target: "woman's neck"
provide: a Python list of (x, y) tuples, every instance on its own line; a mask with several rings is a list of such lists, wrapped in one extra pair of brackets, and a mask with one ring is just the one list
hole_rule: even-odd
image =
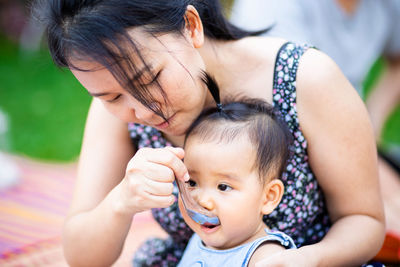
[[(240, 94), (240, 86), (249, 76), (249, 71), (265, 63), (265, 59), (262, 58), (262, 54), (257, 46), (259, 38), (257, 37), (251, 37), (233, 41), (219, 41), (206, 38), (203, 46), (199, 50), (200, 54), (205, 62), (206, 70), (216, 81), (219, 85), (221, 97), (225, 95), (233, 95)], [(252, 44), (254, 48), (249, 48)]]
[[(217, 82), (221, 91), (223, 87), (224, 88), (223, 84), (229, 79), (228, 74), (230, 70), (235, 64), (235, 59), (232, 53), (228, 52), (232, 49), (234, 41), (222, 41), (212, 40), (205, 38), (204, 45), (199, 49), (199, 53), (200, 53), (204, 61), (207, 73), (211, 75)], [(227, 56), (228, 53), (231, 56)]]
[(247, 37), (242, 39), (234, 41), (217, 41), (206, 38), (203, 46), (199, 48), (199, 52), (203, 59), (206, 67), (206, 71), (215, 79), (219, 86), (221, 98), (242, 96), (259, 98), (264, 96), (266, 101), (270, 101), (272, 97), (272, 82), (274, 65), (277, 52), (285, 40), (277, 38), (251, 37)]

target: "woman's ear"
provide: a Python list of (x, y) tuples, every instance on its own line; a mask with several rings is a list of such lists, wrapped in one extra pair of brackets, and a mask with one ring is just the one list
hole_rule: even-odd
[(274, 179), (264, 186), (264, 202), (262, 208), (262, 213), (265, 215), (269, 214), (277, 207), (280, 202), (284, 192), (284, 186), (281, 180), (277, 179)]
[(202, 22), (200, 17), (197, 11), (194, 6), (190, 5), (188, 5), (185, 14), (185, 36), (190, 39), (192, 43), (195, 48), (199, 48), (203, 45), (204, 41), (204, 35)]

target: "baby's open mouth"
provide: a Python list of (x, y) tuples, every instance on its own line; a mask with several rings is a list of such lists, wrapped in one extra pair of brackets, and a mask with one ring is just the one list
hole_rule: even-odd
[(201, 227), (205, 227), (209, 229), (212, 229), (220, 225), (221, 224), (215, 224), (205, 223), (201, 225), (203, 226)]

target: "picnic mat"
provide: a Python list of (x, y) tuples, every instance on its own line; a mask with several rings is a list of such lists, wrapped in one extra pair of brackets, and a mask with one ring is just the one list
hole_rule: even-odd
[[(63, 256), (61, 244), (61, 235), (62, 223), (65, 217), (71, 199), (76, 168), (76, 164), (54, 164), (38, 162), (24, 158), (8, 156), (19, 166), (21, 181), (15, 186), (5, 191), (0, 192), (0, 266), (68, 266)], [(150, 212), (144, 212), (135, 216), (130, 233), (127, 238), (123, 253), (114, 266), (130, 266), (131, 259), (136, 248), (146, 239), (150, 236), (164, 237), (165, 234), (151, 216)]]
[[(38, 162), (24, 158), (8, 156), (19, 165), (21, 176), (20, 184), (0, 193), (0, 266), (11, 266), (15, 267), (32, 266), (68, 266), (63, 256), (61, 244), (61, 233), (62, 223), (66, 214), (72, 194), (76, 165), (72, 164), (64, 165)], [(149, 211), (136, 215), (133, 221), (132, 228), (127, 238), (121, 257), (113, 266), (130, 266), (133, 253), (142, 242), (150, 236), (165, 237), (166, 235), (151, 216)], [(389, 263), (388, 266), (397, 266), (400, 261), (400, 236), (393, 233), (388, 232), (382, 249), (376, 258), (381, 261)]]

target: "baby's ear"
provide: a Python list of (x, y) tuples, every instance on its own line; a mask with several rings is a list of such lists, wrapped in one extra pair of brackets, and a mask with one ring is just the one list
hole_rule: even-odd
[(264, 202), (262, 208), (262, 213), (265, 215), (269, 214), (277, 207), (280, 202), (284, 192), (284, 186), (281, 180), (277, 179), (273, 179), (264, 186)]

